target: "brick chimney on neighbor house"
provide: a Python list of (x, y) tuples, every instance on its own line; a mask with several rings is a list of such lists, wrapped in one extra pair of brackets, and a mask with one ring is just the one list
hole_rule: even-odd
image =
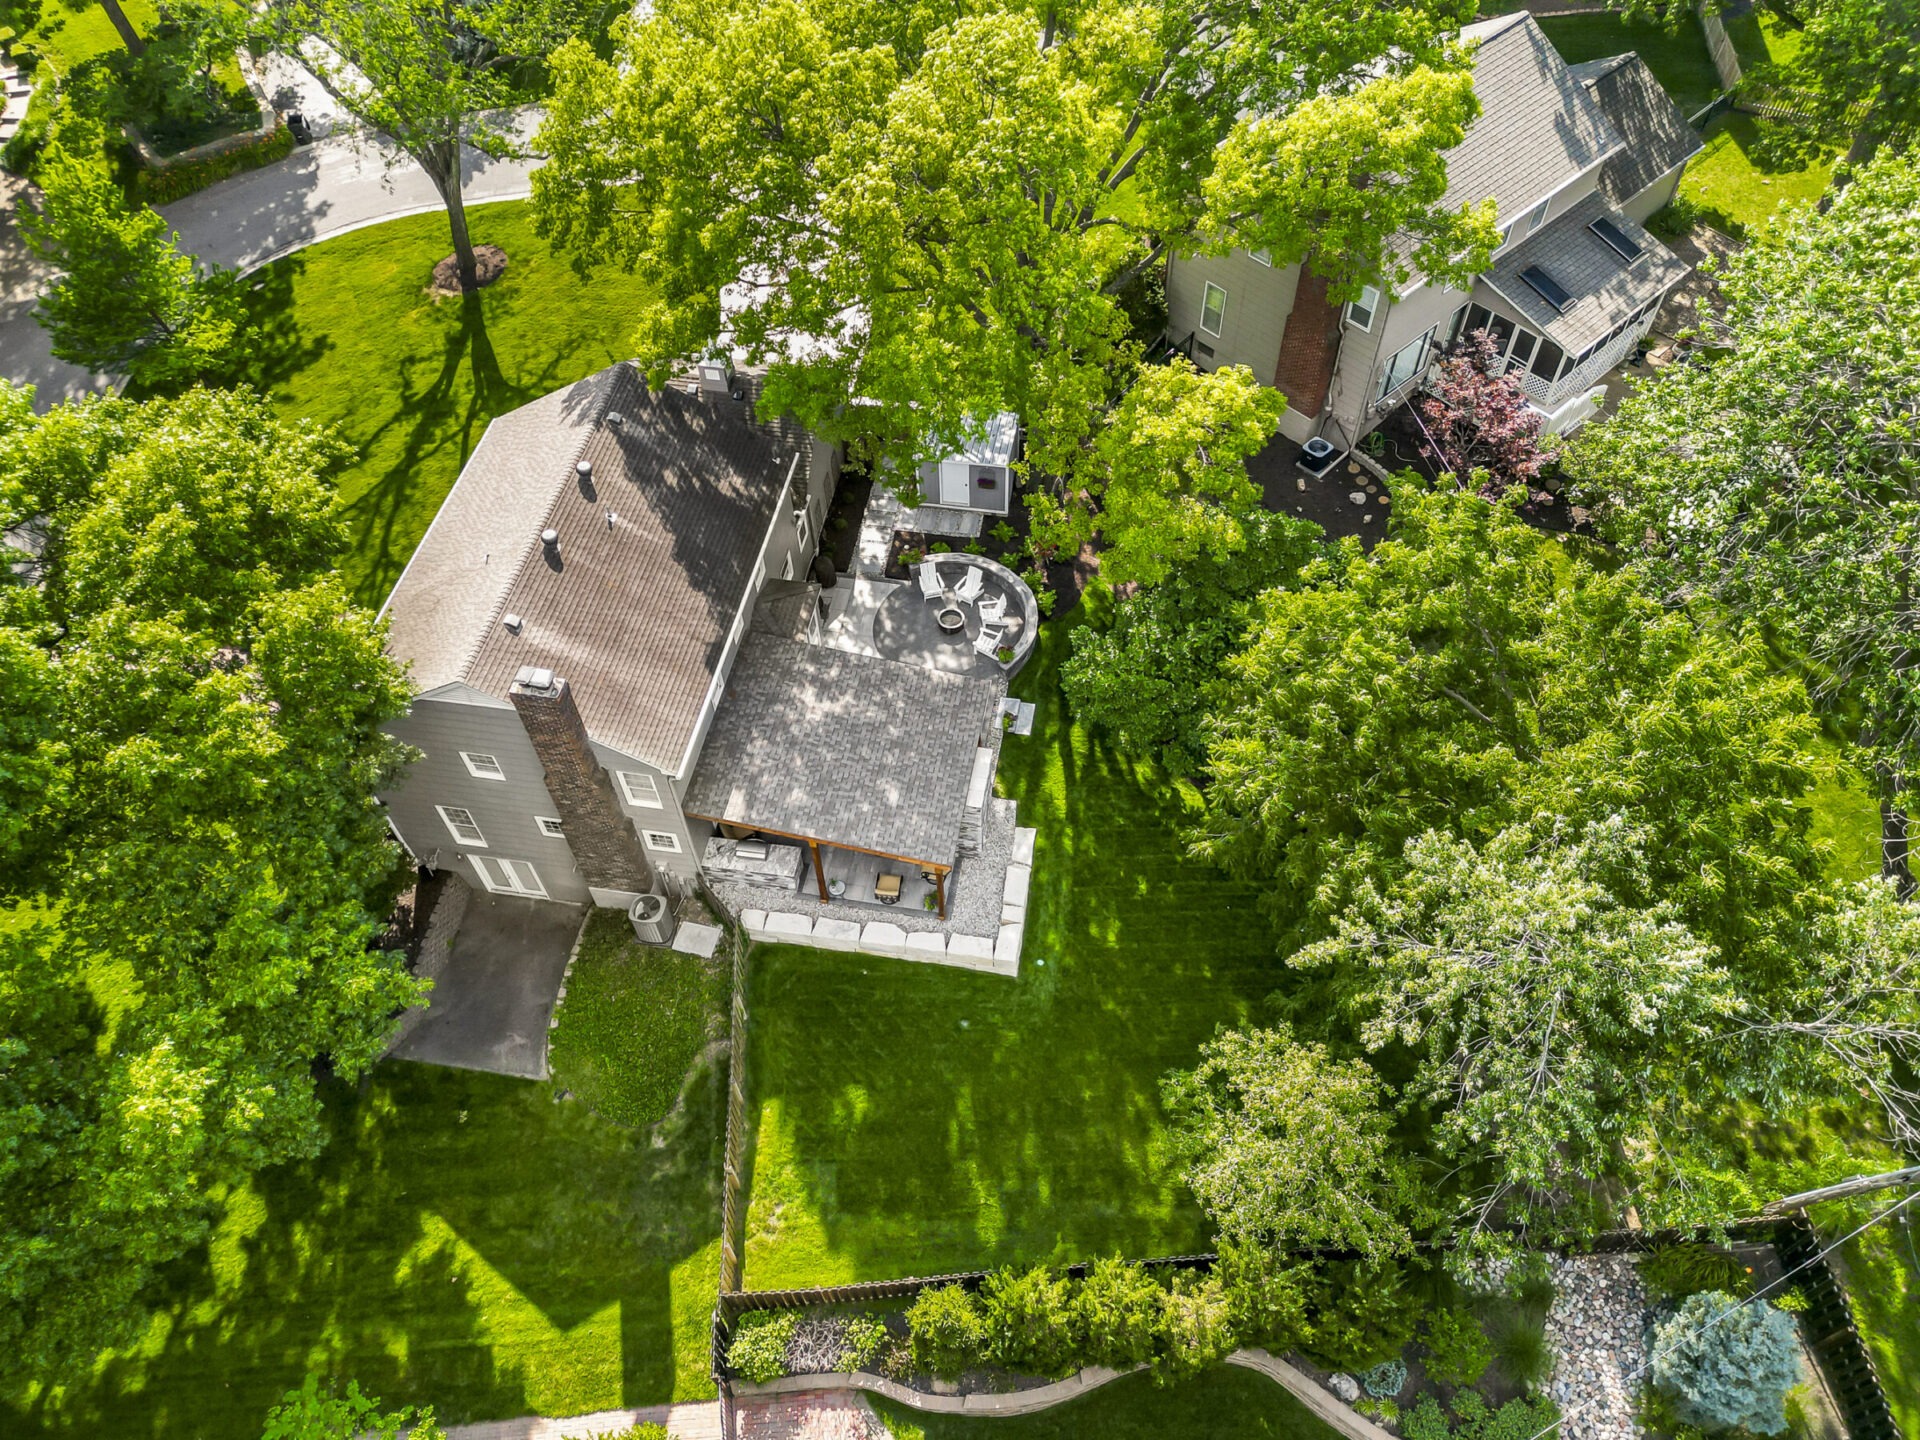
[(1339, 347), (1341, 307), (1328, 299), (1329, 281), (1303, 264), (1299, 272), (1295, 298), (1284, 329), (1274, 383), (1286, 398), (1290, 409), (1306, 418), (1318, 417), (1326, 403)]
[(528, 666), (520, 670), (508, 694), (544, 768), (546, 786), (562, 821), (563, 833), (583, 878), (592, 888), (645, 894), (653, 890), (651, 874), (632, 826), (617, 804), (608, 777), (593, 752), (585, 726), (567, 681), (547, 669)]

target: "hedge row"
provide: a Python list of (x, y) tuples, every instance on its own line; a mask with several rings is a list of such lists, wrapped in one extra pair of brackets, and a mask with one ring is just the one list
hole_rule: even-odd
[(287, 156), (294, 148), (294, 138), (283, 124), (264, 136), (254, 136), (218, 154), (173, 165), (158, 170), (142, 169), (136, 174), (134, 183), (137, 197), (153, 206), (167, 204), (233, 175), (269, 164)]

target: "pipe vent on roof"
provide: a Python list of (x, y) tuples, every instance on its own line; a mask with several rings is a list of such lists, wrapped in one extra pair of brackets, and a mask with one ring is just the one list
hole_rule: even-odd
[(509, 613), (504, 616), (502, 621), (503, 625), (509, 632), (517, 634), (521, 631), (523, 623), (521, 616), (515, 613)]
[(584, 485), (589, 484), (592, 478), (593, 469), (591, 461), (583, 459), (576, 464), (576, 474), (579, 481)]
[(549, 528), (542, 531), (540, 537), (543, 545), (549, 549), (557, 549), (559, 536), (557, 530)]

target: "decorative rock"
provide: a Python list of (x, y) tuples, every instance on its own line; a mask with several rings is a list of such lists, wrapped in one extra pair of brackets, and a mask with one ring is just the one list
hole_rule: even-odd
[(1361, 506), (1365, 505), (1367, 497), (1365, 492), (1361, 490), (1350, 492), (1348, 497), (1351, 503), (1357, 506)]
[(1344, 1373), (1335, 1373), (1328, 1378), (1327, 1386), (1336, 1396), (1349, 1405), (1357, 1403), (1361, 1396), (1361, 1388), (1356, 1378)]
[(1304, 492), (1306, 489), (1306, 482), (1304, 477), (1296, 477), (1296, 490)]
[(1374, 494), (1378, 492), (1378, 486), (1374, 483), (1370, 483), (1365, 486), (1366, 493), (1370, 494)]
[(1571, 1256), (1554, 1262), (1552, 1276), (1557, 1292), (1547, 1319), (1546, 1336), (1557, 1363), (1550, 1392), (1567, 1416), (1562, 1425), (1564, 1440), (1619, 1440), (1639, 1434), (1636, 1416), (1642, 1368), (1648, 1363), (1644, 1324), (1647, 1297), (1632, 1256)]

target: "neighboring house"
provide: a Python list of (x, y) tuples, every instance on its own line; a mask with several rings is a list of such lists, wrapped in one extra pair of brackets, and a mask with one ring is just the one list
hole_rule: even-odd
[(1019, 458), (1021, 435), (1019, 418), (1011, 412), (999, 412), (976, 426), (959, 452), (921, 465), (919, 473), (924, 505), (1002, 516), (1010, 514), (1012, 491), (1011, 465)]
[[(717, 863), (790, 896), (804, 884), (826, 902), (832, 876), (881, 865), (935, 896), (939, 920), (958, 882), (998, 751), (1004, 682), (821, 647), (820, 590), (806, 579), (838, 469), (838, 453), (794, 424), (755, 419), (755, 383), (719, 368), (655, 391), (624, 363), (494, 420), (386, 602), (391, 654), (409, 666), (417, 698), (391, 731), (422, 754), (385, 801), (395, 834), (421, 865), (455, 871), (490, 892), (625, 908), (645, 893), (684, 894)], [(1003, 875), (983, 877), (998, 923)], [(874, 900), (870, 893), (842, 890), (847, 904)]]
[(1250, 252), (1174, 260), (1168, 272), (1169, 338), (1203, 369), (1243, 364), (1289, 399), (1280, 430), (1296, 442), (1320, 435), (1344, 450), (1409, 397), (1435, 357), (1468, 329), (1489, 330), (1551, 432), (1572, 429), (1596, 412), (1605, 393), (1600, 378), (1630, 354), (1688, 268), (1640, 223), (1669, 199), (1700, 140), (1640, 60), (1632, 54), (1569, 68), (1530, 15), (1523, 12), (1471, 25), (1462, 34), (1478, 42), (1473, 82), (1483, 110), (1448, 158), (1447, 207), (1494, 199), (1504, 238), (1490, 269), (1464, 290), (1416, 278), (1397, 296), (1369, 288), (1350, 305), (1330, 302), (1327, 282), (1300, 265), (1276, 267)]

